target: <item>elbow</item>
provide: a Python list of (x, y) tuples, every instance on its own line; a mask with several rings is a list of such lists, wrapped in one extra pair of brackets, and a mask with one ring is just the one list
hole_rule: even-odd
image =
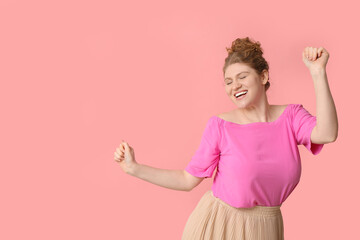
[(332, 135), (332, 138), (330, 138), (331, 142), (335, 142), (338, 136), (338, 127), (336, 127), (336, 129)]
[(335, 135), (330, 137), (328, 141), (330, 143), (335, 142), (338, 136), (337, 134)]
[(187, 172), (188, 171), (183, 170), (183, 174), (185, 186), (186, 191), (190, 192), (191, 190), (197, 186), (203, 181), (204, 177), (198, 177), (194, 176)]
[(193, 190), (194, 186), (186, 186), (187, 187), (183, 189), (185, 190), (183, 191), (190, 192)]
[(335, 142), (337, 138), (337, 135), (331, 139), (331, 142)]
[(198, 185), (196, 184), (197, 185), (191, 184), (193, 185), (188, 186), (190, 185), (187, 186), (185, 191), (190, 192)]
[(332, 141), (330, 142), (335, 142), (337, 139), (338, 135), (338, 131), (337, 130), (331, 139)]

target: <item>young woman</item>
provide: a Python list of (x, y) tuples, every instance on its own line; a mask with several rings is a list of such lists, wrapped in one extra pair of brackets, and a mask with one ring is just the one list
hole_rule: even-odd
[(123, 141), (116, 150), (114, 157), (126, 173), (160, 186), (176, 190), (189, 191), (199, 184), (204, 178), (212, 177), (215, 168), (217, 168), (212, 188), (203, 195), (187, 221), (182, 236), (182, 240), (215, 239), (284, 240), (284, 226), (280, 207), (299, 183), (301, 172), (301, 161), (297, 145), (303, 145), (314, 155), (319, 154), (325, 144), (336, 141), (338, 129), (337, 114), (328, 84), (325, 68), (330, 54), (325, 49), (308, 47), (303, 52), (302, 57), (312, 76), (316, 94), (317, 116), (311, 115), (301, 104), (269, 105), (266, 92), (270, 88), (268, 63), (262, 56), (263, 52), (259, 42), (253, 42), (247, 37), (232, 42), (231, 48), (227, 48), (228, 54), (223, 68), (225, 92), (238, 108), (231, 111), (212, 116), (208, 120), (198, 149), (184, 170), (171, 170), (154, 168), (136, 162), (133, 148)]

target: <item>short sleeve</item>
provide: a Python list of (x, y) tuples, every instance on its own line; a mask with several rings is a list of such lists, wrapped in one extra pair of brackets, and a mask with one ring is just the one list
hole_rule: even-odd
[(324, 145), (325, 144), (316, 144), (311, 142), (311, 134), (313, 129), (316, 125), (316, 117), (312, 115), (304, 108), (302, 104), (294, 104), (293, 109), (293, 126), (294, 132), (297, 142), (298, 145), (303, 145), (314, 155), (315, 155), (319, 154), (322, 149)]
[(208, 121), (206, 125), (205, 129), (201, 138), (200, 145), (193, 156), (191, 160), (186, 167), (185, 170), (192, 175), (198, 177), (203, 177), (207, 178), (211, 177), (218, 163), (220, 158), (219, 141), (220, 138), (219, 123), (215, 116), (212, 116)]

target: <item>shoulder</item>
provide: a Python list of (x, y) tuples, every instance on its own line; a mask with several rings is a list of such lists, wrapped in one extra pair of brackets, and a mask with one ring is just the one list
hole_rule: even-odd
[(291, 104), (292, 106), (294, 115), (295, 115), (308, 112), (308, 110), (302, 105), (304, 104), (298, 103), (296, 104)]
[(287, 104), (283, 105), (272, 105), (276, 108), (273, 109), (277, 109), (275, 111), (277, 110), (278, 112), (282, 113), (287, 109), (293, 107), (293, 104)]
[(233, 110), (228, 112), (219, 113), (215, 115), (216, 117), (226, 121), (232, 121), (236, 118), (235, 117), (233, 113)]

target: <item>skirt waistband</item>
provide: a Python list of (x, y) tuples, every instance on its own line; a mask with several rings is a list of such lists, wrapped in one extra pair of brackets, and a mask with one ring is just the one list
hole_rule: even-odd
[(212, 190), (210, 190), (206, 193), (209, 194), (210, 194), (213, 199), (219, 203), (233, 211), (235, 211), (241, 214), (252, 215), (270, 216), (274, 216), (280, 214), (281, 214), (281, 208), (280, 210), (281, 205), (279, 206), (256, 206), (248, 208), (237, 208), (230, 205), (219, 198), (215, 197), (213, 194)]

